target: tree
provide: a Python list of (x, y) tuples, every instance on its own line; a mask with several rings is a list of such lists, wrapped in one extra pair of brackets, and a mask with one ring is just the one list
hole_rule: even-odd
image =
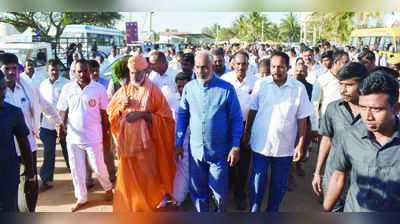
[(250, 12), (252, 13), (242, 14), (233, 22), (233, 26), (232, 30), (236, 35), (239, 39), (250, 42), (262, 41), (264, 39), (268, 36), (268, 31), (271, 27), (271, 22), (268, 21), (267, 17), (258, 12)]
[(285, 40), (289, 41), (290, 42), (295, 42), (300, 40), (300, 32), (301, 28), (299, 23), (297, 19), (293, 14), (291, 11), (287, 16), (286, 18), (282, 19), (281, 20), (280, 28), (280, 32)]
[(271, 28), (271, 29), (268, 34), (268, 38), (274, 42), (278, 42), (282, 41), (281, 36), (280, 30), (278, 25), (277, 24), (273, 24)]
[[(347, 42), (349, 38), (352, 31), (357, 28), (380, 27), (383, 25), (383, 12), (332, 12), (328, 13), (322, 12), (314, 12), (310, 15), (309, 15), (306, 22), (308, 27), (312, 27), (320, 31), (319, 39), (325, 39), (329, 41), (338, 42)], [(376, 19), (376, 24), (371, 23), (371, 19)]]
[(71, 24), (80, 24), (95, 25), (107, 27), (113, 27), (116, 21), (122, 18), (121, 14), (114, 12), (11, 12), (3, 14), (0, 18), (0, 22), (8, 23), (12, 25), (21, 32), (25, 30), (30, 26), (34, 32), (39, 33), (40, 31), (40, 36), (48, 37), (50, 29), (53, 25), (56, 31), (55, 35), (56, 39), (60, 37), (66, 25)]
[(202, 29), (202, 33), (208, 34), (209, 35), (213, 37), (214, 38), (216, 38), (218, 33), (218, 31), (220, 28), (221, 27), (217, 24), (214, 24), (210, 27), (206, 27)]
[(173, 29), (167, 28), (166, 27), (165, 32), (178, 32), (178, 29)]

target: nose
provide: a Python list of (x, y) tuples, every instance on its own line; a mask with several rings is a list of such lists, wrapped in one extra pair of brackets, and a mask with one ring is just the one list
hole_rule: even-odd
[(374, 120), (373, 114), (370, 109), (367, 109), (366, 112), (367, 117), (366, 115), (367, 119), (367, 120), (371, 121)]

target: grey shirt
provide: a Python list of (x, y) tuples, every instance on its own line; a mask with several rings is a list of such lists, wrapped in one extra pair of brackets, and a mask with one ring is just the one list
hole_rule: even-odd
[(397, 129), (393, 134), (391, 140), (382, 146), (378, 144), (362, 122), (359, 122), (340, 135), (335, 143), (334, 159), (335, 163), (333, 164), (335, 169), (342, 172), (350, 172), (350, 187), (346, 199), (344, 211), (353, 212), (375, 211), (396, 212), (400, 211), (400, 124), (396, 117), (396, 123)]
[[(353, 118), (349, 104), (342, 99), (340, 99), (330, 103), (327, 107), (326, 111), (324, 115), (321, 120), (320, 127), (320, 135), (325, 136), (332, 138), (332, 144), (337, 138), (338, 134), (342, 132), (347, 130), (347, 129), (361, 120), (360, 114)], [(335, 150), (333, 146), (331, 146), (330, 152), (327, 157), (324, 174), (324, 182), (326, 182), (326, 186), (329, 179), (332, 174), (333, 174), (334, 170), (332, 167), (333, 160), (332, 159), (332, 152)]]

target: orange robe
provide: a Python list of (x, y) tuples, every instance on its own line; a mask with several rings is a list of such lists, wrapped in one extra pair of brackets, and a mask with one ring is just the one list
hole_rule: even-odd
[[(161, 201), (167, 193), (173, 194), (173, 183), (176, 169), (174, 161), (174, 148), (175, 142), (174, 135), (175, 123), (169, 106), (167, 101), (159, 88), (146, 78), (144, 84), (139, 88), (131, 84), (121, 87), (114, 95), (107, 109), (111, 126), (111, 130), (117, 140), (116, 148), (119, 161), (118, 175), (115, 190), (113, 205), (113, 212), (119, 212), (152, 211)], [(149, 123), (142, 119), (137, 120), (131, 123), (127, 122), (125, 115), (132, 111), (143, 111), (151, 113), (153, 122)], [(122, 113), (119, 111), (125, 96), (129, 96), (129, 107)]]

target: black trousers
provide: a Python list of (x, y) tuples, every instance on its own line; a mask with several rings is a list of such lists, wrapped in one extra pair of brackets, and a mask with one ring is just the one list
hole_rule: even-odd
[[(236, 199), (243, 200), (247, 198), (246, 189), (250, 163), (251, 159), (252, 152), (250, 146), (245, 146), (243, 143), (243, 136), (240, 142), (240, 145), (239, 160), (237, 164), (229, 169), (229, 186), (234, 189), (234, 196)], [(244, 124), (245, 126), (245, 121)]]

